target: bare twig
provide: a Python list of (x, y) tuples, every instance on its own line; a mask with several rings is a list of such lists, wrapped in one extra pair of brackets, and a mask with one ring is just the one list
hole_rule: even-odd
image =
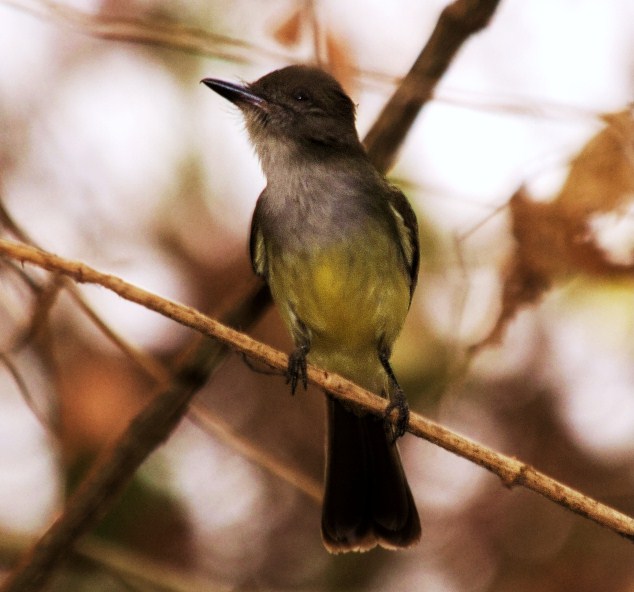
[[(118, 440), (102, 453), (80, 485), (68, 500), (64, 513), (55, 521), (27, 554), (23, 558), (0, 588), (4, 592), (25, 592), (39, 590), (45, 585), (55, 569), (68, 555), (77, 539), (95, 525), (117, 498), (146, 457), (165, 440), (184, 416), (192, 398), (206, 380), (210, 371), (224, 358), (226, 340), (214, 341), (205, 339), (186, 356), (178, 371), (167, 383), (162, 383), (162, 389), (133, 420)], [(31, 246), (21, 245), (23, 254), (39, 252), (41, 267), (52, 271), (60, 264), (67, 272), (60, 272), (79, 282), (94, 282), (128, 294), (132, 302), (152, 302), (150, 294), (115, 277), (96, 272), (87, 266), (58, 258), (50, 259), (44, 251)], [(240, 318), (248, 326), (259, 314), (266, 291), (259, 288), (256, 295), (249, 298), (231, 317)], [(190, 320), (196, 325), (204, 316), (190, 308)], [(30, 261), (28, 257), (17, 256), (16, 261)], [(159, 296), (154, 305), (162, 307)], [(10, 241), (0, 240), (3, 243), (17, 245)], [(177, 312), (182, 306), (173, 303)], [(181, 310), (175, 318), (181, 317)]]
[(28, 407), (44, 429), (48, 431), (50, 429), (47, 416), (42, 411), (36, 403), (21, 373), (11, 359), (8, 354), (0, 351), (0, 362), (6, 369), (12, 377), (16, 385)]
[[(178, 567), (158, 562), (129, 548), (113, 544), (95, 536), (88, 535), (76, 544), (70, 552), (73, 556), (91, 561), (120, 578), (143, 585), (138, 589), (166, 592), (228, 592), (235, 588), (212, 580), (209, 574), (201, 575), (192, 574), (190, 569), (186, 571)], [(16, 534), (6, 530), (0, 530), (0, 559), (6, 566), (22, 554), (32, 543), (31, 537)]]
[(455, 55), (464, 42), (472, 35), (485, 27), (496, 10), (499, 0), (456, 0), (443, 10), (431, 36), (409, 72), (384, 108), (367, 135), (365, 141), (370, 158), (378, 169), (384, 172), (390, 168), (398, 149), (423, 105), (430, 99), (437, 84), (451, 63)]
[(209, 413), (200, 401), (196, 400), (191, 403), (189, 411), (189, 417), (206, 430), (210, 431), (219, 436), (220, 441), (230, 446), (235, 451), (277, 477), (290, 484), (312, 500), (319, 503), (322, 499), (322, 485), (300, 471), (295, 470), (280, 461), (260, 446), (256, 446), (241, 435), (236, 433), (227, 423), (218, 417)]
[(75, 29), (79, 32), (104, 39), (149, 45), (201, 55), (208, 55), (238, 62), (253, 62), (254, 56), (265, 61), (289, 59), (289, 54), (278, 52), (241, 40), (163, 19), (144, 20), (135, 18), (110, 17), (79, 10), (61, 3), (44, 0), (0, 0), (0, 2), (31, 14), (36, 17)]
[(122, 578), (139, 584), (139, 590), (150, 590), (166, 592), (231, 592), (235, 587), (219, 582), (214, 582), (209, 575), (194, 575), (177, 567), (158, 563), (140, 553), (136, 553), (128, 548), (122, 548), (95, 537), (88, 537), (77, 544), (77, 551), (83, 558), (89, 558), (96, 563)]
[(100, 285), (107, 288), (127, 300), (134, 302), (196, 330), (250, 356), (254, 360), (267, 364), (279, 369), (286, 368), (287, 358), (282, 352), (272, 358), (268, 347), (259, 343), (242, 333), (206, 316), (195, 309), (161, 297), (127, 282), (116, 276), (100, 272), (81, 262), (68, 260), (35, 247), (0, 238), (0, 252), (18, 261), (31, 263), (49, 271), (63, 273), (78, 283), (88, 283)]
[[(40, 19), (73, 29), (82, 34), (109, 40), (146, 45), (228, 60), (239, 63), (250, 63), (293, 62), (296, 58), (291, 52), (273, 49), (241, 39), (188, 26), (167, 19), (111, 17), (74, 8), (73, 6), (48, 0), (0, 0), (0, 5), (4, 4)], [(400, 82), (399, 78), (389, 73), (368, 69), (357, 69), (356, 73), (365, 84), (383, 89)], [(309, 16), (314, 34), (320, 37), (314, 37), (314, 56), (317, 63), (322, 63), (324, 58), (323, 33), (314, 29), (317, 24), (313, 0), (306, 0), (305, 9)], [(497, 113), (501, 107), (497, 105), (490, 106), (475, 100), (476, 108), (495, 109)], [(524, 112), (525, 106), (511, 103), (508, 110)], [(443, 43), (438, 43), (432, 51), (446, 52)], [(447, 102), (455, 102), (455, 97), (447, 97)], [(446, 32), (450, 33), (452, 28), (447, 28)], [(472, 100), (466, 103), (472, 106)], [(465, 102), (457, 101), (459, 105)]]
[[(75, 541), (99, 520), (118, 496), (147, 455), (147, 450), (156, 447), (181, 418), (192, 394), (191, 390), (177, 399), (169, 389), (160, 395), (130, 423), (123, 435), (112, 448), (105, 450), (84, 480), (70, 498), (63, 513), (22, 559), (0, 589), (4, 591), (21, 592), (38, 590), (47, 582), (56, 566), (65, 558)], [(96, 490), (100, 496), (93, 495)]]
[[(82, 263), (68, 260), (36, 248), (0, 239), (0, 253), (23, 263), (28, 262), (53, 272), (66, 274), (77, 282), (98, 284), (126, 299), (137, 303), (217, 340), (229, 347), (269, 366), (282, 370), (287, 367), (288, 357), (282, 353), (210, 318), (191, 308), (163, 298), (126, 282), (118, 277), (100, 272)], [(538, 471), (525, 463), (492, 450), (417, 414), (411, 414), (409, 429), (410, 432), (483, 467), (495, 474), (509, 487), (520, 485), (538, 493), (572, 511), (634, 541), (634, 519), (596, 501)], [(307, 379), (333, 395), (360, 410), (382, 416), (388, 403), (383, 399), (339, 376), (309, 365)], [(135, 424), (150, 420), (140, 416), (133, 421), (127, 432), (135, 429)], [(151, 409), (145, 414), (156, 419), (156, 409)], [(0, 588), (4, 592), (23, 588)], [(122, 465), (131, 461), (121, 458)], [(158, 430), (155, 425), (149, 432)], [(173, 418), (177, 420), (175, 407)]]
[(171, 379), (171, 373), (159, 362), (153, 357), (133, 346), (124, 339), (107, 324), (93, 309), (88, 303), (76, 286), (76, 285), (65, 276), (64, 287), (78, 306), (96, 327), (140, 368), (145, 372), (147, 376), (153, 379), (158, 383), (167, 384)]
[[(99, 316), (86, 301), (74, 282), (66, 276), (56, 276), (48, 287), (43, 288), (24, 274), (23, 276), (29, 282), (29, 286), (38, 296), (39, 301), (29, 328), (14, 349), (22, 346), (37, 330), (47, 317), (55, 301), (59, 290), (63, 287), (79, 307), (95, 326), (150, 377), (159, 383), (167, 383), (171, 377), (170, 373), (158, 362), (152, 357), (129, 344), (106, 323)], [(23, 243), (39, 247), (37, 243), (13, 218), (0, 199), (0, 227), (5, 229)]]

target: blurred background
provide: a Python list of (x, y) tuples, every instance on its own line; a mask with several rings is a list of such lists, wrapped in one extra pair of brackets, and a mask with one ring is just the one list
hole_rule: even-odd
[[(628, 0), (503, 0), (489, 27), (466, 43), (410, 133), (389, 176), (410, 198), (419, 218), (423, 253), (419, 286), (393, 361), (412, 408), (505, 454), (511, 455), (630, 515), (634, 513), (634, 124), (629, 106), (634, 90), (634, 4)], [(290, 0), (70, 1), (0, 0), (0, 210), (3, 237), (21, 238), (217, 316), (235, 307), (254, 285), (246, 247), (251, 211), (264, 182), (236, 109), (198, 83), (203, 76), (250, 81), (289, 63), (319, 61), (335, 73), (358, 105), (358, 126), (362, 137), (423, 46), (447, 2), (407, 0)], [(633, 544), (521, 488), (510, 490), (486, 471), (407, 434), (400, 448), (424, 525), (419, 546), (399, 554), (378, 550), (361, 555), (329, 556), (320, 543), (318, 498), (323, 468), (323, 395), (314, 389), (291, 398), (282, 378), (252, 371), (238, 356), (229, 356), (196, 398), (196, 409), (139, 471), (123, 497), (56, 576), (52, 590), (317, 590), (422, 590), (430, 592), (634, 591)], [(49, 275), (4, 259), (0, 271), (0, 563), (5, 572), (57, 514), (97, 453), (150, 401), (155, 381), (94, 322), (72, 292)], [(149, 358), (169, 367), (194, 337), (190, 331), (97, 287), (81, 286), (82, 299), (111, 329)], [(251, 331), (255, 337), (287, 351), (292, 346), (273, 309)], [(260, 452), (300, 477), (301, 487), (272, 473), (253, 451)]]

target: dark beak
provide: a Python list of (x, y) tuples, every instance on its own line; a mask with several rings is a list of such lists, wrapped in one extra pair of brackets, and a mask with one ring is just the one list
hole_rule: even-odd
[(261, 109), (266, 109), (267, 101), (251, 91), (247, 87), (217, 79), (209, 78), (205, 78), (201, 82), (220, 95), (238, 106), (247, 105), (251, 105)]

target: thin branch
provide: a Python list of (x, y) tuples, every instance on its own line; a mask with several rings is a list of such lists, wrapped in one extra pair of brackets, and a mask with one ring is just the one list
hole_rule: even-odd
[(194, 575), (176, 567), (155, 562), (142, 554), (136, 553), (128, 548), (122, 548), (104, 541), (95, 537), (88, 537), (77, 544), (77, 553), (125, 579), (129, 579), (143, 585), (142, 590), (159, 590), (165, 592), (191, 592), (198, 591), (229, 592), (236, 589), (232, 586), (211, 581), (209, 576)]
[[(235, 432), (230, 425), (200, 402), (195, 400), (190, 403), (187, 416), (202, 429), (213, 435), (224, 444), (254, 464), (301, 491), (312, 500), (320, 503), (322, 498), (322, 485), (307, 475), (290, 467), (242, 435)], [(171, 372), (152, 357), (137, 349), (110, 328), (87, 303), (75, 284), (70, 278), (63, 276), (66, 287), (79, 306), (98, 328), (151, 378), (159, 384), (169, 384), (173, 378)], [(207, 367), (207, 373), (214, 369), (209, 367), (209, 359), (216, 359), (210, 349), (218, 350), (218, 343), (214, 341), (202, 343), (195, 339), (196, 343), (190, 345), (189, 350), (181, 356), (188, 367)]]
[[(217, 340), (226, 346), (255, 360), (282, 371), (287, 367), (288, 356), (191, 308), (166, 299), (131, 284), (115, 276), (100, 272), (80, 262), (68, 260), (36, 248), (0, 239), (0, 253), (23, 263), (27, 262), (52, 272), (62, 273), (81, 283), (93, 283), (109, 289), (122, 297), (152, 310)], [(553, 479), (521, 461), (499, 453), (412, 412), (408, 431), (477, 464), (497, 475), (508, 488), (519, 485), (536, 492), (566, 508), (634, 541), (634, 519), (627, 516)], [(309, 365), (308, 378), (310, 382), (361, 411), (381, 416), (385, 413), (388, 402), (337, 375)], [(149, 419), (150, 414), (156, 419), (155, 404), (148, 409), (132, 422), (125, 435), (133, 440), (134, 433)], [(121, 443), (110, 453), (118, 458), (114, 465), (131, 463), (119, 449), (124, 448)], [(8, 586), (0, 589), (4, 592), (31, 589)], [(77, 512), (77, 498), (68, 506)], [(156, 426), (148, 431), (159, 431)], [(179, 419), (174, 412), (173, 421)], [(186, 406), (187, 400), (179, 403)]]
[(288, 54), (275, 51), (241, 40), (163, 19), (145, 20), (132, 18), (110, 17), (78, 10), (60, 3), (43, 0), (0, 0), (1, 3), (28, 13), (38, 18), (73, 28), (81, 33), (104, 39), (155, 46), (200, 55), (208, 55), (238, 62), (253, 62), (254, 56), (266, 61), (277, 60), (289, 60)]
[(34, 308), (34, 312), (31, 318), (30, 323), (26, 330), (17, 343), (13, 346), (16, 350), (23, 347), (37, 337), (42, 331), (48, 320), (50, 312), (56, 302), (61, 289), (61, 284), (68, 279), (63, 277), (53, 277), (51, 281), (47, 284), (39, 286), (35, 289), (36, 297)]
[(125, 299), (134, 302), (198, 331), (250, 356), (250, 358), (281, 370), (286, 368), (287, 357), (279, 351), (277, 356), (271, 353), (271, 348), (252, 339), (245, 334), (224, 325), (192, 308), (161, 297), (127, 282), (116, 276), (100, 272), (81, 262), (68, 260), (35, 247), (0, 238), (0, 252), (22, 263), (27, 262), (52, 272), (60, 272), (72, 278), (78, 283), (88, 283), (100, 285), (114, 292)]
[(10, 358), (8, 354), (0, 351), (0, 364), (4, 366), (10, 374), (28, 407), (46, 432), (50, 431), (50, 427), (48, 418), (44, 412), (40, 409), (33, 397), (22, 375)]
[[(188, 592), (199, 591), (228, 592), (236, 588), (212, 581), (209, 575), (192, 575), (191, 570), (186, 571), (178, 567), (156, 561), (127, 547), (111, 543), (92, 535), (88, 535), (76, 544), (71, 552), (74, 556), (81, 557), (122, 578), (133, 580), (145, 584), (145, 589), (166, 592)], [(9, 564), (22, 554), (32, 543), (32, 538), (24, 535), (17, 535), (9, 531), (0, 529), (0, 559), (4, 565)]]
[(443, 10), (431, 36), (407, 75), (384, 108), (367, 135), (365, 141), (369, 156), (379, 170), (386, 172), (391, 166), (398, 149), (422, 107), (432, 96), (437, 84), (450, 65), (455, 55), (465, 41), (487, 25), (501, 0), (456, 0)]
[[(301, 471), (292, 468), (258, 446), (242, 435), (237, 433), (224, 421), (210, 410), (201, 401), (191, 401), (188, 415), (192, 421), (248, 460), (299, 490), (312, 500), (318, 503), (322, 500), (322, 485)], [(112, 342), (149, 377), (159, 384), (171, 384), (173, 373), (154, 358), (130, 344), (103, 321), (88, 303), (74, 281), (68, 276), (56, 274), (50, 285), (60, 289), (62, 285), (78, 306), (107, 338)], [(218, 354), (220, 350), (217, 342), (205, 338), (201, 340), (199, 335), (181, 355), (181, 367), (197, 368), (195, 374), (199, 375), (212, 372), (223, 359)], [(48, 429), (47, 421), (35, 404), (22, 377), (7, 355), (0, 352), (0, 362), (4, 364), (12, 375), (29, 407), (33, 411), (44, 427)], [(0, 201), (0, 224), (22, 242), (40, 248), (27, 233), (19, 226)], [(255, 301), (270, 301), (266, 290), (257, 289)], [(241, 324), (249, 324), (249, 314), (242, 311), (238, 314)], [(11, 259), (10, 264), (27, 276), (17, 262)], [(47, 297), (45, 309), (48, 313), (51, 303)], [(36, 283), (31, 288), (36, 291), (41, 289)], [(153, 450), (153, 446), (148, 446), (147, 455)], [(42, 316), (37, 307), (35, 316)], [(32, 322), (32, 327), (40, 324)], [(187, 385), (180, 385), (185, 390)], [(209, 361), (217, 361), (215, 365)]]
[[(56, 276), (50, 286), (42, 288), (27, 276), (23, 276), (28, 279), (30, 288), (38, 295), (39, 301), (31, 325), (25, 336), (20, 341), (19, 346), (23, 345), (46, 319), (56, 299), (58, 291), (63, 287), (77, 305), (98, 329), (132, 360), (150, 377), (159, 383), (167, 383), (171, 377), (170, 373), (156, 360), (128, 343), (100, 318), (83, 296), (75, 283), (66, 276)], [(40, 246), (13, 218), (0, 199), (0, 226), (22, 242), (39, 248)]]
[[(29, 14), (36, 18), (75, 30), (79, 33), (102, 39), (153, 46), (197, 55), (223, 59), (240, 63), (250, 63), (293, 62), (296, 58), (291, 52), (274, 49), (237, 38), (200, 29), (166, 19), (112, 17), (77, 9), (69, 5), (48, 0), (0, 0), (0, 5), (5, 5)], [(387, 73), (369, 69), (357, 69), (356, 73), (365, 84), (384, 89), (400, 82), (399, 78)], [(320, 39), (314, 38), (314, 54), (319, 64), (324, 59), (323, 31), (312, 30)], [(446, 54), (445, 45), (442, 41), (428, 50), (429, 62), (436, 62), (433, 53)], [(313, 0), (306, 0), (305, 8), (311, 20), (311, 28), (316, 24)], [(499, 110), (504, 107), (482, 105), (476, 100), (476, 108), (493, 109)], [(522, 111), (525, 107), (512, 104), (508, 107), (511, 111)], [(445, 27), (442, 34), (452, 34), (452, 27)], [(422, 88), (424, 82), (422, 77), (418, 82)], [(455, 98), (449, 97), (446, 102), (454, 102)], [(426, 73), (421, 69), (419, 75), (425, 77)], [(373, 139), (367, 145), (374, 144)]]
[(153, 357), (135, 347), (129, 343), (106, 323), (93, 309), (86, 300), (73, 282), (64, 276), (64, 287), (78, 306), (96, 327), (114, 344), (127, 356), (135, 362), (137, 366), (143, 370), (147, 376), (159, 383), (166, 383), (171, 380), (171, 374), (164, 366)]
[(200, 401), (196, 400), (191, 403), (189, 411), (189, 417), (202, 428), (217, 435), (221, 441), (246, 458), (277, 477), (288, 483), (317, 503), (322, 503), (322, 485), (302, 472), (298, 471), (279, 461), (275, 456), (236, 433), (227, 423), (211, 413)]
[[(23, 558), (0, 588), (2, 592), (26, 592), (39, 590), (48, 582), (54, 571), (68, 556), (79, 537), (93, 528), (114, 502), (142, 463), (172, 432), (186, 413), (191, 400), (207, 379), (209, 374), (224, 358), (226, 351), (223, 343), (203, 338), (185, 357), (178, 370), (151, 401), (132, 421), (118, 440), (102, 452), (85, 478), (68, 500), (64, 511)], [(73, 272), (65, 274), (76, 280), (91, 281), (100, 276), (103, 285), (117, 286), (132, 297), (132, 301), (146, 301), (146, 292), (112, 276), (95, 272), (85, 265), (70, 262)], [(233, 320), (240, 319), (247, 327), (259, 316), (269, 295), (267, 290), (260, 286), (229, 318)], [(23, 245), (26, 251), (43, 255), (42, 263), (47, 259), (46, 253), (34, 247)], [(42, 267), (52, 269), (65, 260), (58, 258)], [(28, 258), (17, 257), (17, 261), (27, 261)]]
[[(184, 396), (175, 401), (171, 391), (165, 391), (133, 420), (115, 446), (104, 451), (84, 480), (68, 501), (63, 514), (56, 520), (23, 558), (0, 588), (4, 592), (24, 592), (38, 590), (44, 586), (57, 566), (63, 561), (78, 538), (89, 530), (103, 516), (134, 474), (147, 455), (147, 451), (154, 449), (179, 421), (189, 401), (190, 396)], [(186, 395), (194, 395), (190, 390)], [(99, 492), (99, 497), (93, 494)], [(158, 419), (161, 423), (155, 424)]]
[(200, 386), (186, 372), (184, 378), (190, 387), (186, 388), (178, 381), (157, 395), (130, 423), (120, 438), (100, 455), (90, 471), (69, 499), (64, 511), (22, 559), (9, 577), (0, 588), (3, 592), (25, 592), (39, 590), (46, 584), (55, 569), (66, 557), (79, 537), (92, 528), (107, 511), (147, 457), (172, 431), (186, 412), (187, 406)]

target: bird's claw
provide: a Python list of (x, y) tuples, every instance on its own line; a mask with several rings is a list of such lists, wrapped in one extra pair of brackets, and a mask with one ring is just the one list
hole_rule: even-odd
[(288, 366), (286, 374), (286, 383), (291, 385), (291, 394), (295, 395), (296, 387), (300, 381), (306, 391), (308, 385), (307, 370), (307, 363), (306, 358), (308, 351), (308, 347), (304, 346), (298, 346), (289, 356)]
[[(404, 393), (400, 387), (395, 390), (387, 407), (384, 413), (384, 419), (386, 424), (386, 428), (391, 434), (392, 443), (395, 443), (398, 439), (404, 435), (407, 430), (409, 423), (409, 406)], [(395, 409), (397, 412), (397, 417), (395, 422), (393, 423), (390, 418)]]

